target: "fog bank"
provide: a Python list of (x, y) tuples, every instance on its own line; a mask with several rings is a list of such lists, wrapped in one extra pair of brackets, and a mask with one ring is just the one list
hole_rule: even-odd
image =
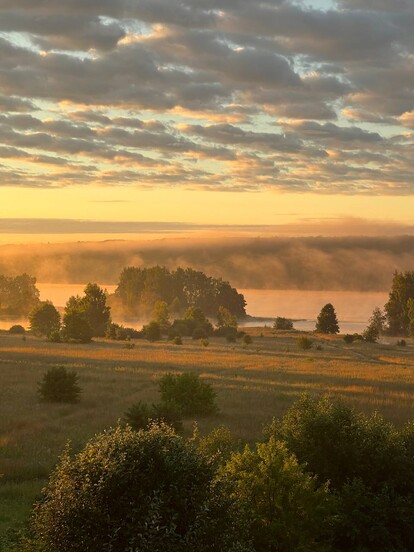
[(311, 290), (389, 291), (394, 270), (414, 270), (414, 236), (379, 237), (339, 237), (251, 238), (167, 239), (148, 241), (124, 241), (82, 242), (66, 244), (12, 245), (0, 246), (0, 274), (14, 275), (26, 272), (34, 276), (41, 282), (71, 283), (100, 282), (116, 284), (122, 269), (126, 266), (148, 267), (158, 264), (174, 269), (180, 266), (200, 270), (216, 278), (221, 277), (237, 288)]

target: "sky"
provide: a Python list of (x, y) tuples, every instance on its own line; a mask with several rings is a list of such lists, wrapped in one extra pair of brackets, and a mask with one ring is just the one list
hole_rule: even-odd
[(336, 225), (343, 235), (357, 218), (361, 227), (407, 228), (414, 224), (414, 2), (410, 0), (262, 0), (18, 0), (0, 0), (0, 243), (142, 235), (178, 235), (204, 231), (271, 233), (317, 229), (320, 234)]

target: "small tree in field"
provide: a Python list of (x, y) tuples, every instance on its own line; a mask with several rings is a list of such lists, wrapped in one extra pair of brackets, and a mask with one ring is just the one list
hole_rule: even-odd
[(174, 406), (185, 416), (200, 415), (205, 416), (217, 413), (216, 394), (211, 385), (202, 381), (197, 374), (190, 372), (189, 373), (175, 374), (169, 373), (164, 375), (159, 382), (159, 386), (162, 402), (166, 404), (170, 404)]
[(335, 310), (332, 304), (328, 303), (321, 310), (318, 316), (316, 326), (316, 331), (320, 333), (331, 334), (335, 334), (339, 333), (339, 327), (337, 318)]
[(49, 301), (44, 301), (33, 308), (29, 315), (30, 327), (31, 331), (36, 335), (43, 336), (48, 336), (55, 331), (59, 331), (61, 318), (59, 313), (52, 303)]
[(41, 400), (45, 402), (54, 402), (73, 403), (78, 402), (81, 390), (78, 384), (78, 375), (73, 371), (69, 371), (64, 367), (61, 366), (52, 368), (45, 373), (42, 380), (38, 383), (38, 390)]
[(379, 337), (384, 331), (385, 322), (386, 318), (379, 307), (375, 307), (369, 321), (367, 328), (364, 330), (363, 335), (365, 341), (370, 342), (376, 342)]

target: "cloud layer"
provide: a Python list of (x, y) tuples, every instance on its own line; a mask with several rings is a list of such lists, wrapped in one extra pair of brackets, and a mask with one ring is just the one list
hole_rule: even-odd
[(339, 0), (324, 11), (287, 0), (113, 0), (21, 1), (1, 0), (0, 15), (0, 181), (2, 185), (44, 187), (84, 185), (184, 186), (190, 188), (222, 190), (250, 190), (271, 189), (342, 193), (412, 194), (414, 186), (414, 6), (410, 0)]

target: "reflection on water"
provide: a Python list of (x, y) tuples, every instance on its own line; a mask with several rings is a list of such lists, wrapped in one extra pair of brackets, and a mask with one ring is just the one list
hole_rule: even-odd
[[(361, 332), (365, 327), (374, 307), (378, 306), (382, 308), (388, 298), (388, 294), (384, 292), (313, 291), (283, 290), (262, 290), (247, 289), (239, 291), (246, 297), (248, 313), (253, 316), (273, 318), (277, 316), (281, 316), (298, 320), (294, 325), (296, 329), (313, 330), (315, 326), (315, 320), (322, 307), (329, 302), (333, 304), (336, 310), (340, 325), (341, 333), (348, 333)], [(85, 285), (73, 284), (60, 284), (38, 283), (41, 300), (50, 300), (58, 307), (63, 307), (71, 295), (82, 295)], [(0, 329), (7, 329), (13, 324), (21, 324), (27, 328), (27, 321), (9, 319), (0, 319)], [(116, 285), (102, 285), (110, 294), (115, 291)], [(141, 321), (132, 322), (128, 320), (128, 326), (141, 327)], [(256, 325), (264, 325), (263, 321)], [(120, 319), (115, 322), (122, 323)]]

